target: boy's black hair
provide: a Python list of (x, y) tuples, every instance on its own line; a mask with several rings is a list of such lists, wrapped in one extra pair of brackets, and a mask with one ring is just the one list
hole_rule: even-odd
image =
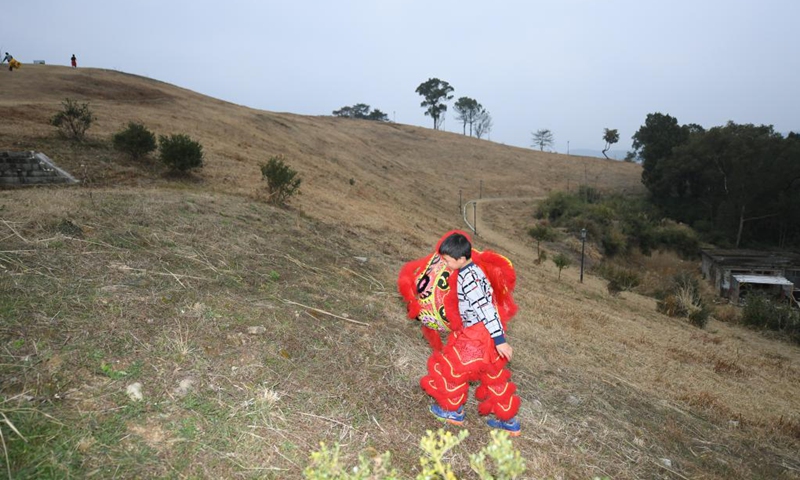
[(468, 238), (462, 234), (458, 233), (453, 233), (444, 239), (440, 245), (438, 253), (441, 255), (448, 255), (456, 259), (463, 257), (467, 259), (471, 259), (471, 254), (472, 246)]

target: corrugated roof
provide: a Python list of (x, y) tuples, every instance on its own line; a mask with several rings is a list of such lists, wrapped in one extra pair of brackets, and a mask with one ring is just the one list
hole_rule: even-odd
[(713, 250), (703, 250), (702, 253), (709, 256), (716, 264), (726, 266), (761, 267), (800, 267), (800, 256), (792, 252), (777, 252), (759, 251), (739, 249), (740, 250), (726, 249), (715, 249)]
[(782, 276), (751, 275), (743, 275), (737, 274), (733, 276), (739, 284), (743, 284), (747, 283), (752, 284), (759, 284), (782, 285), (791, 286), (794, 284)]

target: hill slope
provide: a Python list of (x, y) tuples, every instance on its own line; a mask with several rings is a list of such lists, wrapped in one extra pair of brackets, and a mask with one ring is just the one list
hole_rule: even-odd
[[(638, 165), (541, 153), (409, 126), (265, 112), (226, 103), (156, 81), (110, 71), (28, 66), (5, 77), (0, 99), (0, 149), (39, 149), (89, 184), (85, 188), (0, 191), (0, 287), (2, 408), (28, 443), (3, 426), (14, 477), (52, 475), (297, 478), (319, 441), (343, 443), (342, 452), (349, 461), (363, 449), (393, 450), (397, 467), (409, 477), (418, 465), (416, 443), (425, 430), (439, 427), (425, 410), (429, 402), (416, 383), (424, 372), (427, 350), (414, 325), (406, 321), (393, 282), (402, 262), (424, 255), (444, 230), (463, 226), (457, 199), (476, 198), (483, 179), (483, 196), (509, 198), (480, 203), (478, 246), (509, 254), (517, 267), (519, 315), (511, 327), (515, 376), (523, 402), (524, 434), (514, 443), (528, 460), (528, 478), (588, 478), (597, 474), (620, 478), (796, 478), (798, 470), (798, 401), (800, 358), (796, 348), (714, 320), (705, 331), (655, 313), (654, 301), (633, 294), (608, 297), (602, 282), (590, 276), (580, 285), (574, 268), (565, 271), (560, 282), (552, 265), (535, 266), (525, 231), (531, 222), (536, 197), (583, 182), (599, 188), (641, 192)], [(207, 165), (192, 182), (165, 179), (157, 166), (134, 164), (108, 149), (107, 138), (129, 120), (141, 121), (158, 133), (187, 133), (205, 146)], [(287, 212), (258, 202), (260, 162), (278, 153), (303, 176), (302, 194)], [(57, 139), (47, 122), (65, 96), (89, 102), (99, 119), (86, 146)], [(486, 442), (487, 433), (470, 399), (468, 427), (472, 434), (461, 452), (473, 452)], [(124, 391), (131, 383), (140, 382), (145, 400), (132, 403)], [(460, 475), (469, 476), (464, 453), (453, 458)]]

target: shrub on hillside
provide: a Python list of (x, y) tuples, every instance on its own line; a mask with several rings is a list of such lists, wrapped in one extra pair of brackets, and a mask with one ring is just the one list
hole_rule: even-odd
[(721, 322), (728, 323), (739, 323), (741, 320), (741, 309), (735, 306), (731, 305), (718, 305), (715, 309), (713, 314), (714, 318)]
[(605, 254), (610, 257), (627, 252), (627, 237), (621, 232), (615, 228), (611, 228), (606, 230), (602, 237), (601, 242)]
[(68, 138), (78, 141), (84, 140), (86, 132), (90, 127), (96, 118), (91, 111), (88, 103), (81, 104), (68, 98), (62, 102), (62, 110), (55, 114), (50, 120), (50, 124), (58, 128), (61, 134)]
[(129, 122), (126, 128), (114, 134), (112, 138), (112, 143), (115, 149), (129, 155), (135, 160), (147, 155), (157, 149), (156, 136), (143, 125), (135, 122)]
[(650, 256), (652, 252), (657, 246), (657, 241), (655, 235), (655, 227), (645, 213), (639, 212), (637, 213), (631, 212), (625, 215), (621, 225), (623, 233), (629, 238), (629, 247), (636, 246), (643, 255)]
[(536, 214), (536, 217), (540, 219), (545, 218), (551, 221), (555, 221), (565, 217), (569, 218), (578, 214), (581, 209), (581, 203), (578, 197), (567, 192), (556, 192), (549, 195), (548, 198), (539, 203)]
[(662, 299), (657, 302), (657, 310), (660, 312), (672, 317), (683, 317), (688, 319), (690, 323), (700, 328), (704, 328), (707, 324), (711, 313), (711, 307), (704, 302), (701, 297), (698, 281), (690, 275), (686, 274), (678, 274), (673, 278), (671, 286)]
[(298, 177), (298, 173), (285, 164), (283, 156), (272, 156), (268, 162), (260, 165), (263, 179), (267, 181), (268, 198), (268, 202), (277, 205), (284, 205), (287, 200), (292, 196), (299, 193), (298, 189), (301, 183), (302, 179)]
[(700, 245), (699, 241), (695, 233), (688, 227), (670, 222), (666, 224), (658, 227), (654, 229), (655, 242), (659, 247), (663, 247), (674, 251), (684, 258), (689, 259), (698, 257)]
[(623, 291), (628, 291), (632, 290), (641, 284), (641, 277), (638, 272), (633, 270), (615, 266), (604, 262), (593, 269), (597, 274), (609, 281), (608, 288), (609, 293), (615, 295)]
[(742, 323), (748, 326), (760, 329), (766, 329), (780, 332), (785, 334), (794, 341), (800, 343), (800, 312), (789, 305), (784, 303), (777, 303), (766, 296), (758, 293), (751, 293), (746, 296), (746, 301), (741, 318)]
[(676, 251), (684, 258), (696, 258), (699, 251), (699, 241), (695, 232), (689, 227), (670, 221), (654, 221), (664, 216), (644, 199), (615, 194), (603, 195), (589, 187), (581, 186), (578, 193), (560, 192), (552, 193), (540, 203), (536, 211), (536, 218), (549, 220), (554, 227), (566, 229), (571, 232), (578, 232), (585, 227), (590, 237), (601, 243), (606, 255), (610, 256), (630, 253), (633, 248), (638, 246), (643, 254), (648, 255), (655, 249), (666, 249)]
[(602, 196), (598, 189), (587, 185), (579, 185), (578, 192), (578, 197), (584, 202), (589, 204), (593, 204), (598, 202), (601, 200)]
[(173, 134), (168, 137), (163, 135), (159, 137), (160, 160), (174, 172), (186, 172), (191, 169), (195, 168), (199, 168), (203, 166), (203, 148), (199, 143), (191, 139), (188, 135), (182, 134)]

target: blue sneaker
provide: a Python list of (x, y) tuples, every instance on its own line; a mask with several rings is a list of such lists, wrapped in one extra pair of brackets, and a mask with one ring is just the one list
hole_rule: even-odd
[(490, 427), (507, 431), (511, 437), (515, 437), (521, 435), (521, 427), (520, 423), (516, 417), (506, 421), (502, 421), (495, 418), (491, 418), (487, 420), (487, 425)]
[(431, 413), (441, 420), (454, 425), (461, 425), (464, 423), (465, 415), (463, 411), (463, 405), (455, 411), (449, 411), (444, 409), (437, 404), (433, 404), (429, 409)]

